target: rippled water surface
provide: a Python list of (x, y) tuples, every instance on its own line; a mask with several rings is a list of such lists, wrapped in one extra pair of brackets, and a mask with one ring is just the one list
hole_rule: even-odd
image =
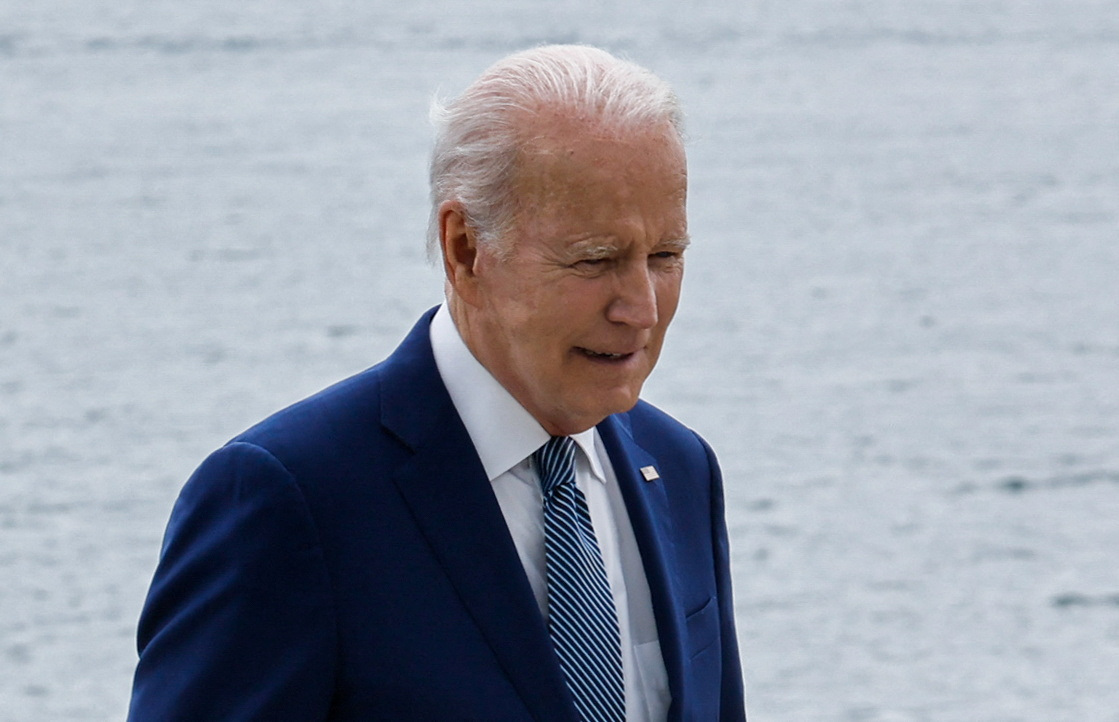
[(498, 56), (543, 41), (595, 42), (647, 65), (677, 85), (690, 114), (692, 248), (683, 304), (648, 396), (710, 438), (725, 465), (741, 634), (752, 722), (1119, 720), (1119, 61), (1119, 2), (1108, 0), (625, 2), (348, 3), (8, 0), (0, 8), (0, 720), (109, 720), (123, 717), (134, 659), (134, 626), (177, 488), (208, 451), (265, 414), (380, 359), (442, 291), (424, 258), (426, 107), (433, 92), (454, 93)]

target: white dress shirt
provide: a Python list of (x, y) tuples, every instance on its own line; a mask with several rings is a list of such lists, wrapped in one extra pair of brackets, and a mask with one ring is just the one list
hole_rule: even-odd
[[(430, 337), (438, 371), (467, 430), (487, 474), (545, 621), (548, 613), (541, 485), (531, 462), (531, 455), (549, 440), (550, 435), (474, 357), (461, 338), (445, 303), (432, 319)], [(571, 436), (576, 443), (576, 484), (585, 495), (617, 611), (621, 640), (627, 722), (658, 722), (665, 719), (671, 700), (648, 585), (630, 521), (612, 465), (595, 428)]]

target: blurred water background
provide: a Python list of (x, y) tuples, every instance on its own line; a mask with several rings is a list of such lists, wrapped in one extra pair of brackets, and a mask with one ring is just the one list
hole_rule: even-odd
[(544, 41), (596, 43), (648, 66), (677, 86), (690, 115), (692, 247), (682, 308), (647, 396), (707, 436), (725, 464), (741, 637), (752, 722), (1119, 721), (1119, 0), (589, 0), (389, 3), (183, 0), (5, 0), (0, 18), (0, 720), (109, 720), (123, 718), (135, 658), (134, 628), (174, 495), (204, 454), (265, 414), (381, 359), (442, 292), (438, 275), (425, 261), (427, 106), (434, 91), (453, 94), (500, 55)]

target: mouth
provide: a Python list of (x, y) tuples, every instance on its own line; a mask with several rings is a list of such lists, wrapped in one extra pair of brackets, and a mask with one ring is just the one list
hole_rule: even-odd
[(578, 352), (591, 359), (604, 362), (622, 362), (634, 356), (634, 352), (618, 353), (594, 350), (582, 347), (575, 347)]

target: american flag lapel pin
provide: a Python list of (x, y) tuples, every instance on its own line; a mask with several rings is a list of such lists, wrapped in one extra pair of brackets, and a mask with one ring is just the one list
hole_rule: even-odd
[(641, 467), (640, 471), (643, 477), (647, 481), (652, 481), (660, 478), (660, 475), (654, 466)]

